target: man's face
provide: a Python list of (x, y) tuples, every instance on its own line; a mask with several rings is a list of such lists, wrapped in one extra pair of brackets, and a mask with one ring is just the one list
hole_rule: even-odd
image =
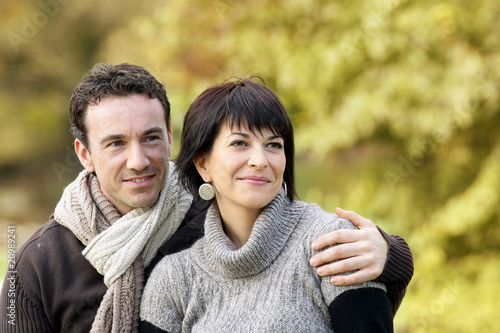
[(143, 94), (135, 94), (124, 97), (117, 97), (113, 96), (102, 99), (97, 105), (88, 107), (86, 115), (86, 123), (88, 144), (86, 148), (81, 141), (75, 139), (75, 150), (86, 170), (90, 172), (95, 172), (101, 185), (102, 192), (115, 207), (122, 216), (136, 208), (151, 206), (155, 203), (164, 184), (168, 171), (168, 159), (171, 153), (172, 143), (172, 134), (171, 129), (167, 129), (163, 108), (159, 100), (150, 98)]

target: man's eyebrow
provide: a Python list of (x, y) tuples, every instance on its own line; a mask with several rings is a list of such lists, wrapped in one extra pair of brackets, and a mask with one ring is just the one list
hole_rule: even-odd
[[(102, 144), (103, 144), (107, 142), (118, 140), (121, 140), (125, 138), (125, 136), (120, 134), (113, 134), (105, 137), (99, 142)], [(159, 127), (153, 127), (144, 131), (142, 135), (144, 136), (149, 135), (155, 133), (163, 133), (162, 129)]]
[(154, 127), (152, 128), (151, 128), (147, 130), (143, 133), (143, 135), (147, 135), (155, 133), (163, 133), (163, 132), (162, 128), (158, 127)]
[(101, 139), (100, 143), (103, 144), (107, 142), (118, 140), (120, 140), (124, 138), (124, 136), (122, 135), (116, 134), (112, 134), (114, 135), (109, 135)]

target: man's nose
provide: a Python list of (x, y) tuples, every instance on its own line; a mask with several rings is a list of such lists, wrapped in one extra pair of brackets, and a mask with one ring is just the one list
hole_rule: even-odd
[(143, 170), (144, 169), (150, 165), (150, 161), (147, 155), (144, 147), (137, 143), (138, 144), (132, 144), (129, 148), (129, 150), (127, 162), (127, 168), (132, 169), (139, 171)]

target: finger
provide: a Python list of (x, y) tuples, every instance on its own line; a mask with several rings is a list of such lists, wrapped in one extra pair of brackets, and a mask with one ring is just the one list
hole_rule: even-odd
[(339, 229), (320, 236), (312, 243), (312, 247), (317, 250), (325, 247), (326, 246), (332, 245), (340, 243), (348, 243), (352, 242), (357, 241), (359, 237), (357, 234), (358, 230), (348, 229)]
[(319, 266), (331, 262), (342, 259), (358, 256), (365, 254), (363, 251), (363, 247), (361, 247), (356, 243), (345, 243), (324, 250), (314, 255), (310, 260), (310, 264), (313, 266)]
[(363, 269), (365, 270), (360, 270), (351, 274), (347, 275), (339, 275), (335, 276), (330, 279), (331, 283), (335, 285), (352, 285), (362, 283), (373, 280), (377, 278), (379, 274), (374, 273), (367, 269)]
[(375, 227), (374, 223), (370, 220), (365, 218), (354, 212), (341, 209), (341, 208), (337, 207), (335, 210), (336, 213), (339, 217), (347, 219), (357, 227), (361, 229), (362, 228), (371, 227)]
[(362, 269), (367, 266), (364, 262), (364, 260), (357, 257), (351, 257), (353, 258), (348, 258), (338, 261), (331, 263), (325, 264), (317, 268), (317, 274), (320, 276), (326, 276), (339, 274), (343, 273), (352, 272), (358, 269)]

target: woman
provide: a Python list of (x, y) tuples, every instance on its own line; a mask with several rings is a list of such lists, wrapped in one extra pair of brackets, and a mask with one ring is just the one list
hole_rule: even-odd
[(328, 277), (318, 277), (308, 261), (314, 252), (309, 245), (319, 236), (335, 229), (354, 228), (350, 222), (323, 211), (316, 205), (295, 201), (293, 128), (283, 105), (274, 93), (264, 85), (254, 82), (251, 78), (226, 83), (207, 89), (191, 105), (185, 118), (180, 153), (176, 163), (180, 179), (195, 196), (199, 195), (206, 200), (215, 200), (208, 211), (205, 223), (205, 236), (190, 249), (164, 258), (153, 271), (144, 292), (141, 309), (142, 329), (149, 327), (158, 332), (307, 332), (318, 331), (353, 332), (392, 331), (392, 315), (384, 284), (369, 282), (353, 286), (336, 286), (331, 284)]

